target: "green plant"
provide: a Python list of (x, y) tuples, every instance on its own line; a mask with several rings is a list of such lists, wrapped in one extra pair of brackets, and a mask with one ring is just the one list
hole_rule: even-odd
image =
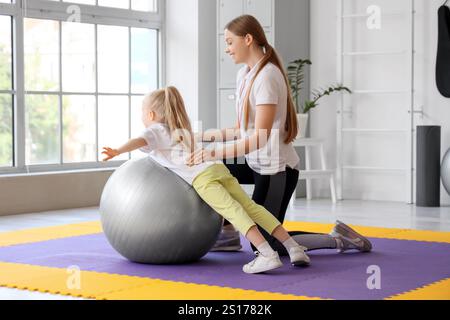
[(312, 63), (309, 59), (302, 60), (304, 59), (299, 59), (289, 63), (287, 70), (287, 73), (290, 87), (295, 106), (296, 106), (297, 112), (300, 112), (299, 100), (300, 96), (300, 91), (302, 90), (302, 86), (304, 82), (304, 73), (303, 69), (305, 65), (311, 65)]
[(328, 87), (327, 89), (313, 90), (313, 100), (306, 100), (303, 109), (303, 113), (307, 113), (308, 112), (313, 108), (314, 108), (318, 105), (317, 101), (321, 98), (325, 96), (329, 95), (334, 92), (345, 91), (351, 94), (351, 90), (344, 86), (338, 84)]
[(304, 73), (303, 69), (305, 65), (310, 65), (313, 63), (307, 59), (299, 59), (293, 61), (289, 63), (288, 68), (288, 78), (292, 94), (298, 113), (308, 113), (312, 109), (318, 106), (318, 100), (325, 96), (329, 95), (334, 92), (346, 91), (351, 94), (352, 93), (350, 89), (340, 84), (332, 85), (325, 89), (323, 88), (318, 89), (312, 91), (313, 99), (311, 100), (306, 99), (302, 107), (299, 104), (300, 93), (304, 79)]

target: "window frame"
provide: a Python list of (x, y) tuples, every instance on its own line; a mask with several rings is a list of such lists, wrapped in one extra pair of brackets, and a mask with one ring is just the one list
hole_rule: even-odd
[[(131, 10), (131, 1), (129, 1), (129, 9), (112, 8), (97, 6), (98, 0), (95, 5), (80, 4), (69, 2), (38, 0), (15, 0), (15, 3), (0, 3), (0, 15), (12, 16), (12, 38), (13, 86), (11, 91), (3, 89), (0, 93), (12, 94), (13, 120), (13, 163), (11, 167), (0, 167), (0, 175), (8, 175), (38, 173), (48, 172), (53, 173), (69, 171), (86, 171), (112, 169), (116, 168), (128, 160), (102, 162), (98, 155), (100, 147), (98, 143), (98, 123), (99, 96), (113, 95), (128, 96), (129, 132), (131, 137), (131, 100), (133, 96), (143, 96), (143, 94), (131, 93), (131, 28), (155, 29), (158, 33), (157, 40), (157, 58), (158, 68), (157, 87), (164, 85), (166, 72), (165, 59), (165, 0), (156, 0), (157, 12), (146, 12)], [(77, 5), (80, 9), (81, 23), (94, 24), (96, 48), (95, 60), (96, 66), (96, 92), (72, 92), (62, 91), (61, 31), (62, 23), (66, 21), (69, 15), (66, 11), (70, 5)], [(55, 91), (25, 91), (24, 85), (25, 81), (24, 66), (24, 18), (52, 20), (59, 21), (59, 88)], [(59, 124), (60, 158), (59, 163), (51, 164), (32, 164), (26, 165), (25, 152), (25, 95), (34, 93), (56, 95), (59, 101)], [(63, 95), (85, 95), (94, 96), (96, 100), (96, 161), (87, 162), (63, 163), (63, 128), (62, 99)], [(128, 93), (102, 93), (98, 91), (98, 72), (97, 31), (98, 25), (111, 25), (128, 27), (129, 65), (128, 79), (129, 83)]]

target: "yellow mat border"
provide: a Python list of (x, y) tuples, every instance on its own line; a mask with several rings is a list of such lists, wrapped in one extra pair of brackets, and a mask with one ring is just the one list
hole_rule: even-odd
[[(370, 238), (380, 238), (402, 240), (408, 240), (430, 242), (450, 243), (450, 232), (438, 231), (416, 230), (409, 229), (389, 228), (352, 225), (348, 225), (363, 235)], [(333, 224), (310, 222), (293, 222), (289, 221), (284, 223), (284, 225), (289, 231), (302, 230), (310, 232), (329, 233), (335, 225)]]
[(101, 223), (98, 221), (87, 222), (74, 224), (69, 224), (38, 228), (26, 229), (15, 231), (0, 233), (0, 247), (44, 241), (86, 235), (101, 233), (102, 231)]
[(446, 278), (436, 282), (402, 293), (386, 298), (385, 300), (450, 300), (450, 278)]
[[(92, 221), (75, 224), (71, 224), (39, 228), (27, 229), (9, 232), (0, 233), (0, 247), (37, 242), (84, 235), (97, 234), (102, 232), (101, 222), (97, 221)], [(406, 240), (435, 242), (450, 243), (450, 232), (402, 229), (373, 227), (350, 225), (354, 229), (367, 237)], [(288, 230), (302, 230), (310, 232), (329, 233), (335, 224), (318, 223), (314, 222), (285, 222), (284, 225)]]
[(320, 298), (252, 290), (182, 282), (115, 274), (86, 271), (80, 271), (80, 288), (71, 288), (72, 281), (70, 280), (73, 275), (68, 269), (13, 263), (0, 262), (0, 287), (71, 296), (89, 299), (106, 300), (324, 300)]

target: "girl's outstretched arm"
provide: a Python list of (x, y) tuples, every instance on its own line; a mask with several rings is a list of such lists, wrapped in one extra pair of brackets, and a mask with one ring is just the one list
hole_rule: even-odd
[(148, 145), (145, 139), (141, 138), (130, 139), (126, 144), (117, 149), (113, 149), (108, 147), (103, 147), (102, 155), (103, 154), (107, 155), (106, 156), (103, 160), (103, 161), (107, 161), (121, 154), (130, 152)]

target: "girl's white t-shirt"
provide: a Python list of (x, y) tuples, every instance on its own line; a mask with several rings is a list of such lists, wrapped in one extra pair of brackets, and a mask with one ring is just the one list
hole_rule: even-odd
[(155, 123), (146, 128), (140, 136), (142, 138), (147, 142), (147, 146), (138, 149), (147, 154), (156, 162), (172, 171), (178, 175), (191, 185), (196, 176), (213, 164), (219, 163), (223, 164), (223, 161), (212, 161), (206, 162), (190, 167), (184, 163), (190, 154), (185, 149), (181, 143), (173, 142), (171, 136), (169, 128), (166, 124), (160, 123)]
[(261, 105), (273, 105), (276, 109), (275, 117), (269, 139), (265, 147), (250, 153), (246, 155), (248, 165), (255, 171), (261, 174), (266, 174), (270, 175), (285, 171), (286, 167), (299, 169), (299, 158), (291, 142), (290, 144), (283, 143), (287, 133), (285, 129), (285, 125), (287, 113), (287, 87), (282, 73), (278, 67), (270, 62), (266, 64), (256, 77), (250, 93), (250, 102), (248, 110), (249, 115), (248, 127), (245, 131), (245, 118), (243, 109), (245, 97), (251, 82), (255, 75), (261, 60), (250, 70), (249, 66), (245, 66), (239, 70), (237, 77), (237, 95), (236, 109), (240, 126), (241, 139), (250, 136), (254, 133), (255, 126), (256, 106)]

